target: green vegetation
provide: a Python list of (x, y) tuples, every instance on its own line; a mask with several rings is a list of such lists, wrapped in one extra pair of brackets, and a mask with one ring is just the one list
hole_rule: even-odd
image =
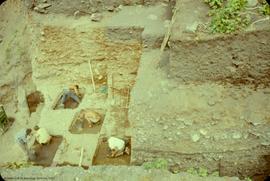
[(262, 3), (262, 7), (260, 8), (260, 12), (264, 15), (270, 15), (270, 5), (264, 0)]
[[(210, 16), (212, 16), (212, 19), (210, 25), (211, 32), (216, 33), (231, 33), (245, 28), (250, 22), (250, 18), (244, 13), (243, 14), (243, 10), (247, 2), (247, 0), (228, 0), (225, 4), (220, 6), (220, 8), (214, 9), (210, 11)], [(212, 1), (214, 0), (210, 0), (208, 1)]]
[(29, 162), (9, 162), (11, 163), (7, 163), (3, 165), (0, 165), (0, 167), (10, 169), (26, 168), (33, 166), (33, 163)]
[(225, 0), (204, 0), (206, 4), (207, 3), (211, 8), (216, 9), (222, 6), (224, 1)]
[(168, 168), (168, 162), (166, 160), (162, 159), (158, 159), (152, 162), (147, 162), (143, 164), (143, 167), (148, 170), (149, 169), (162, 169), (167, 170)]
[(226, 6), (228, 9), (229, 9), (233, 12), (239, 11), (243, 9), (247, 3), (247, 0), (229, 0)]
[(250, 19), (248, 15), (247, 14), (243, 12), (246, 5), (247, 4), (247, 0), (226, 0), (228, 1), (220, 0), (205, 0), (205, 2), (209, 5), (211, 9), (209, 13), (210, 16), (212, 17), (210, 25), (210, 29), (212, 33), (231, 33), (246, 28), (250, 23)]
[(188, 173), (193, 175), (202, 177), (213, 176), (219, 176), (219, 172), (214, 172), (211, 174), (209, 174), (207, 169), (205, 168), (201, 168), (201, 167), (197, 169), (193, 168), (189, 168), (187, 171)]
[[(247, 0), (204, 0), (204, 2), (208, 4), (211, 9), (208, 14), (212, 17), (209, 28), (212, 33), (230, 33), (244, 29), (250, 24), (251, 20), (250, 16), (248, 14), (253, 12), (245, 11), (246, 9)], [(259, 7), (259, 10), (261, 14), (268, 16), (270, 15), (270, 7), (266, 1), (267, 0), (263, 0), (263, 1)]]

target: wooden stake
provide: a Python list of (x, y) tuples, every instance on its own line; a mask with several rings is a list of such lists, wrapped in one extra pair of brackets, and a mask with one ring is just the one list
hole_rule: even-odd
[(129, 103), (130, 91), (130, 87), (128, 87), (127, 94), (126, 107), (128, 110)]
[(79, 163), (79, 167), (83, 166), (82, 165), (82, 162), (83, 158), (84, 148), (82, 146), (81, 150)]
[(180, 7), (176, 7), (176, 8), (173, 15), (169, 26), (168, 27), (167, 33), (165, 35), (163, 41), (161, 45), (159, 58), (158, 59), (156, 63), (157, 67), (158, 65), (161, 60), (161, 56), (162, 58), (163, 53), (168, 42), (171, 34), (172, 28), (175, 22), (177, 13), (179, 8)]
[(171, 34), (172, 28), (175, 22), (178, 9), (178, 6), (175, 10), (173, 15), (169, 26), (166, 34), (164, 38), (160, 49), (160, 50), (162, 54), (169, 40)]
[(95, 81), (94, 82), (94, 77), (91, 64), (90, 60), (89, 59), (88, 63), (91, 76), (92, 83), (94, 91), (95, 92), (96, 92)]
[(112, 92), (112, 99), (114, 99), (114, 85), (113, 72), (112, 74), (112, 78), (111, 76), (112, 80), (112, 88), (111, 86)]

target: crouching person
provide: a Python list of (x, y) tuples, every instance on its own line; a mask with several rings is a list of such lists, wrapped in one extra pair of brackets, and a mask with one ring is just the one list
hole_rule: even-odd
[(45, 128), (43, 128), (35, 127), (36, 132), (35, 135), (36, 142), (41, 145), (43, 145), (50, 144), (50, 143), (52, 139), (52, 137)]
[(36, 153), (33, 146), (34, 144), (31, 133), (33, 131), (30, 129), (21, 129), (15, 136), (15, 140), (16, 142), (20, 147), (25, 154), (28, 160), (31, 161), (35, 160), (36, 158)]

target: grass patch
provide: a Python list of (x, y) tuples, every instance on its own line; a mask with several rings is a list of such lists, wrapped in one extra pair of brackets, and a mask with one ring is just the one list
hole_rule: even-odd
[(264, 15), (268, 15), (266, 16), (270, 15), (270, 6), (266, 1), (267, 0), (264, 0), (263, 2), (262, 0), (262, 5), (259, 9), (259, 12)]
[(209, 14), (212, 18), (211, 20), (210, 27), (211, 32), (216, 33), (231, 33), (246, 28), (250, 23), (250, 17), (245, 13), (244, 12), (244, 7), (246, 6), (247, 0), (228, 0), (227, 2), (220, 6), (220, 8), (214, 9), (211, 10)]
[(204, 2), (208, 4), (210, 7), (211, 8), (215, 9), (220, 8), (223, 4), (224, 0), (204, 0)]
[(156, 160), (155, 160), (151, 162), (147, 162), (143, 164), (143, 167), (148, 170), (151, 169), (155, 169), (168, 170), (168, 164), (167, 160), (162, 159), (158, 159)]
[(186, 172), (192, 175), (201, 177), (214, 176), (219, 177), (219, 173), (220, 172), (216, 171), (210, 174), (206, 168), (199, 167), (201, 168), (189, 168)]

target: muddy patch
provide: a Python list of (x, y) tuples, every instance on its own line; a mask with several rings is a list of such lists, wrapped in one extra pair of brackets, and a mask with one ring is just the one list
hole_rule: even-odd
[(53, 136), (49, 144), (43, 145), (38, 145), (38, 143), (35, 143), (36, 149), (35, 148), (36, 154), (36, 159), (32, 161), (35, 164), (33, 165), (50, 166), (53, 162), (53, 160), (57, 150), (63, 139), (63, 137), (61, 136)]
[[(73, 134), (96, 134), (100, 132), (102, 125), (104, 120), (105, 114), (104, 110), (100, 109), (85, 109), (83, 110), (82, 110), (78, 113), (75, 115), (70, 127), (69, 126), (69, 131)], [(91, 123), (91, 119), (96, 119), (96, 121), (92, 122)], [(89, 115), (87, 118), (87, 114)], [(89, 114), (90, 112), (90, 116)]]
[(34, 112), (36, 112), (37, 108), (40, 103), (44, 103), (44, 98), (41, 92), (37, 91), (34, 92), (30, 94), (26, 97), (27, 101), (27, 102), (29, 109), (30, 114)]
[[(112, 158), (108, 155), (110, 155), (110, 150), (108, 144), (107, 138), (102, 138), (104, 139), (101, 139), (97, 148), (92, 164), (95, 165), (130, 165), (131, 152), (128, 156), (128, 154), (125, 154), (121, 156), (114, 158)], [(126, 143), (126, 148), (127, 146), (130, 151), (131, 149), (131, 138), (129, 137), (124, 139)]]

